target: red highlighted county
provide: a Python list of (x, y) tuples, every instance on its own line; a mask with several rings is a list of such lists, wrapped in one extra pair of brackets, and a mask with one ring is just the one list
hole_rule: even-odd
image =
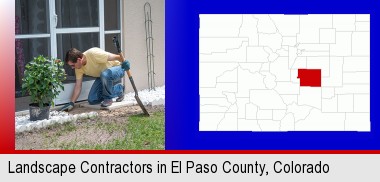
[(321, 69), (298, 69), (298, 77), (296, 77), (300, 79), (300, 86), (317, 87), (321, 87)]

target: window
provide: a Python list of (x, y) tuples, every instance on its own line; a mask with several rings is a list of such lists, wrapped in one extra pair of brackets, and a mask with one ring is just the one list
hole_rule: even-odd
[(94, 0), (55, 0), (56, 8), (56, 14), (58, 18), (57, 28), (67, 28), (88, 27), (99, 27), (99, 5), (98, 1)]

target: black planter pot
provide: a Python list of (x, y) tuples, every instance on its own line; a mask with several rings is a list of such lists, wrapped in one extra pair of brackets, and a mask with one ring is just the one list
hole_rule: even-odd
[(33, 104), (29, 104), (30, 121), (34, 121), (38, 120), (49, 119), (50, 105), (48, 104), (43, 104), (45, 105), (41, 108), (35, 103), (31, 103)]

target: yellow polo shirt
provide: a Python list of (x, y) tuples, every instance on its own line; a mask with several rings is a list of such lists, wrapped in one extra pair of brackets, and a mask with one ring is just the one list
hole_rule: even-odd
[(103, 50), (95, 47), (88, 50), (83, 53), (86, 57), (87, 63), (80, 69), (75, 69), (76, 79), (81, 79), (83, 78), (83, 74), (94, 77), (100, 77), (101, 72), (108, 68), (115, 66), (120, 65), (120, 62), (116, 60), (114, 61), (107, 61), (108, 57), (110, 53)]

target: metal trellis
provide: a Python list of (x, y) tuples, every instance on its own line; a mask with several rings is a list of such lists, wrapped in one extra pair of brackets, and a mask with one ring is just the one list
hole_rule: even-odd
[(151, 8), (150, 3), (146, 2), (144, 6), (145, 22), (146, 41), (147, 57), (148, 77), (148, 83), (149, 91), (153, 89), (154, 91), (155, 89), (155, 80), (154, 61), (153, 44), (152, 25), (151, 12)]

